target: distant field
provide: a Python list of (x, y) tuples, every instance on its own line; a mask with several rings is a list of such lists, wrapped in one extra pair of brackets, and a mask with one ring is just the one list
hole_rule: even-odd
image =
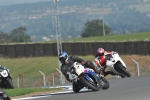
[(144, 40), (150, 41), (150, 32), (146, 32), (144, 33), (138, 33), (124, 34), (115, 35), (101, 36), (91, 37), (85, 38), (81, 38), (71, 39), (65, 40), (62, 42), (120, 42), (135, 41), (146, 41)]
[(112, 8), (94, 8), (92, 9), (91, 7), (91, 9), (84, 11), (88, 14), (109, 14), (111, 12)]
[(130, 5), (129, 8), (134, 8), (141, 12), (149, 12), (150, 11), (149, 7), (150, 9), (150, 4), (141, 4), (137, 5)]

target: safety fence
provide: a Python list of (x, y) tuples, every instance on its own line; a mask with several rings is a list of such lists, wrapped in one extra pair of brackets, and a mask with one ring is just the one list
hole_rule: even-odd
[[(115, 51), (119, 52), (120, 55), (132, 54), (143, 55), (149, 55), (150, 53), (150, 41), (132, 41), (130, 42), (74, 42), (76, 43), (70, 42), (66, 43), (62, 43), (62, 50), (68, 52), (68, 54), (73, 55), (78, 55), (82, 56), (89, 55), (93, 54), (97, 49), (97, 48), (102, 47), (106, 50), (111, 51)], [(57, 56), (57, 43), (34, 43), (32, 44), (17, 44), (9, 45), (11, 44), (5, 45), (0, 45), (0, 52), (1, 56), (10, 57), (27, 57), (44, 56)]]
[(14, 78), (13, 79), (13, 84), (15, 88), (19, 88), (30, 87), (43, 87), (55, 85), (61, 84), (65, 84), (69, 83), (65, 78), (63, 75), (61, 78), (61, 74), (57, 72), (47, 75), (46, 74), (43, 78), (42, 74), (41, 76), (31, 77), (23, 77), (22, 75), (18, 75), (18, 77)]

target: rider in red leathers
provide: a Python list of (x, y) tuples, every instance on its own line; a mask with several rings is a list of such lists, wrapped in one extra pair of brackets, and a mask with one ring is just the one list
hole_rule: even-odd
[(113, 51), (111, 52), (106, 51), (102, 48), (98, 48), (97, 52), (94, 54), (95, 58), (94, 60), (97, 65), (100, 69), (100, 77), (104, 77), (109, 74), (114, 75), (120, 75), (121, 77), (125, 77), (124, 74), (119, 73), (115, 73), (111, 71), (106, 71), (105, 73), (105, 69), (107, 68), (106, 64), (106, 60), (105, 55), (109, 54), (118, 53)]

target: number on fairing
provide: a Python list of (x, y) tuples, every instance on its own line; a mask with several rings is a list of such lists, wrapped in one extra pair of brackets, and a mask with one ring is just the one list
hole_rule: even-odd
[(7, 71), (5, 70), (4, 69), (1, 73), (1, 74), (3, 77), (7, 77), (8, 75)]
[(79, 76), (84, 70), (84, 67), (81, 65), (77, 65), (75, 66), (76, 72)]

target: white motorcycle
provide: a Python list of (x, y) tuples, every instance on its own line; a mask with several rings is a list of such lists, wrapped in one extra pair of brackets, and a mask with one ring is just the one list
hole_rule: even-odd
[(12, 79), (9, 73), (9, 70), (4, 67), (0, 65), (0, 88), (7, 88), (5, 89), (9, 88), (7, 89), (13, 89), (14, 87), (12, 81)]
[[(129, 77), (132, 75), (127, 71), (127, 67), (123, 60), (122, 60), (118, 54), (119, 53), (113, 52), (109, 54), (107, 54), (105, 55), (106, 61), (106, 65), (112, 72), (116, 74), (120, 73), (125, 75), (125, 76)], [(125, 77), (120, 76), (123, 78)]]

